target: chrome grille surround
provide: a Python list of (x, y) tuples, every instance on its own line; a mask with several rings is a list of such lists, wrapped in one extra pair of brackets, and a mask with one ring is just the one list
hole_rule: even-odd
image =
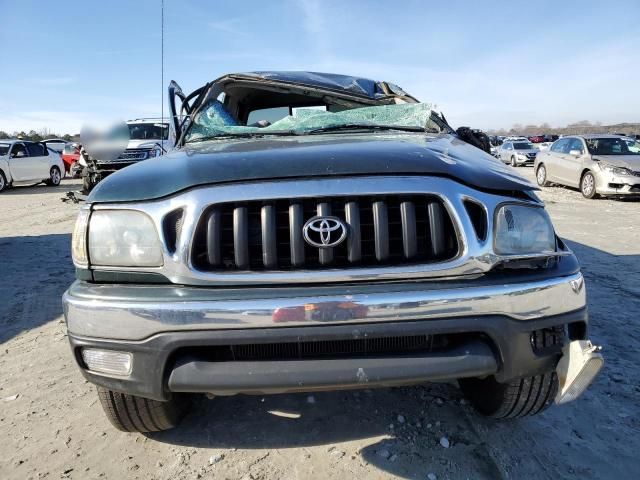
[[(482, 192), (447, 178), (418, 176), (365, 176), (298, 180), (288, 180), (238, 183), (226, 185), (196, 187), (164, 199), (142, 202), (86, 205), (93, 210), (134, 210), (143, 211), (152, 218), (163, 245), (163, 266), (154, 268), (130, 267), (109, 267), (91, 266), (94, 270), (149, 272), (161, 273), (173, 283), (189, 285), (251, 285), (404, 280), (426, 278), (446, 278), (485, 273), (506, 260), (547, 257), (551, 255), (500, 256), (493, 252), (493, 221), (496, 208), (503, 203), (516, 203), (543, 208), (542, 202)], [(319, 196), (375, 196), (386, 195), (431, 195), (439, 198), (451, 219), (458, 240), (458, 253), (454, 258), (441, 262), (414, 265), (386, 266), (341, 269), (331, 268), (315, 270), (205, 272), (195, 268), (191, 260), (192, 244), (196, 227), (205, 210), (214, 203), (238, 202), (271, 199), (315, 198)], [(464, 201), (472, 201), (484, 206), (487, 213), (487, 238), (482, 240), (477, 237), (473, 224), (464, 205)], [(183, 211), (181, 232), (172, 252), (162, 234), (164, 217), (177, 210)], [(570, 250), (560, 250), (550, 256), (570, 255)]]
[[(457, 255), (458, 241), (449, 216), (440, 200), (432, 195), (396, 195), (352, 196), (340, 196), (276, 200), (268, 199), (227, 203), (214, 203), (205, 212), (196, 229), (192, 249), (192, 262), (196, 269), (206, 271), (250, 270), (254, 271), (373, 267), (408, 264), (433, 263), (449, 260)], [(335, 244), (323, 247), (320, 235), (310, 231), (311, 221), (320, 222), (324, 217), (335, 223), (335, 229), (340, 231)]]

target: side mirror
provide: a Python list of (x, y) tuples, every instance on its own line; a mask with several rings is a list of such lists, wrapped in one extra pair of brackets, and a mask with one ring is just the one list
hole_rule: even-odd
[(580, 150), (570, 150), (569, 155), (573, 156), (578, 157), (582, 155), (582, 151)]

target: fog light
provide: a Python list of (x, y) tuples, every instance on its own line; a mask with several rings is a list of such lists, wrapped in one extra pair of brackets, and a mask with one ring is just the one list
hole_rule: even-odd
[(559, 383), (559, 390), (555, 400), (557, 404), (567, 403), (576, 399), (581, 395), (592, 382), (604, 364), (603, 356), (599, 352), (601, 348), (593, 345), (587, 340), (577, 340), (571, 342), (563, 347), (563, 355), (558, 364), (556, 369)]
[(82, 357), (84, 362), (89, 370), (94, 372), (112, 375), (126, 376), (130, 374), (132, 369), (132, 353), (88, 348), (82, 350)]

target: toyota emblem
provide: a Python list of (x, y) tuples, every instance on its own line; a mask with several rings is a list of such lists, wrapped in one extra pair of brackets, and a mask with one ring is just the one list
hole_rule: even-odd
[(328, 248), (335, 247), (344, 241), (347, 236), (347, 227), (345, 223), (337, 217), (327, 216), (315, 216), (307, 221), (303, 228), (303, 233), (305, 241), (310, 245), (319, 248)]

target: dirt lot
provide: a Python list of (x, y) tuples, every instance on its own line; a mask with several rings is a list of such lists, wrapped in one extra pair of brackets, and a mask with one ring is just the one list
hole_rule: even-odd
[[(0, 460), (0, 478), (159, 478), (227, 478), (231, 479), (316, 478), (462, 478), (637, 478), (640, 468), (640, 368), (640, 331), (638, 326), (640, 307), (640, 202), (585, 201), (577, 191), (549, 187), (542, 192), (560, 235), (567, 239), (581, 261), (587, 279), (593, 340), (603, 345), (607, 365), (595, 384), (578, 402), (550, 410), (539, 417), (497, 423), (480, 418), (462, 400), (456, 385), (440, 384), (390, 390), (215, 399), (198, 399), (190, 416), (174, 431), (149, 436), (119, 433), (104, 418), (93, 387), (86, 383), (71, 359), (60, 304), (61, 294), (74, 278), (69, 251), (70, 234), (78, 206), (60, 202), (63, 193), (79, 184), (65, 179), (61, 187), (22, 187), (0, 194), (0, 372), (0, 438), (3, 444)], [(533, 179), (530, 167), (518, 170)], [(440, 445), (443, 436), (449, 443), (448, 449)]]

